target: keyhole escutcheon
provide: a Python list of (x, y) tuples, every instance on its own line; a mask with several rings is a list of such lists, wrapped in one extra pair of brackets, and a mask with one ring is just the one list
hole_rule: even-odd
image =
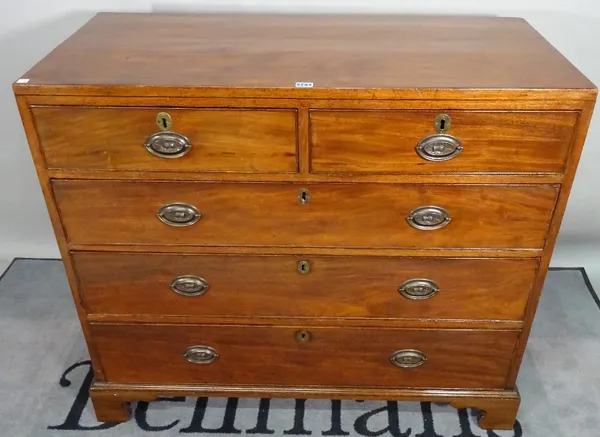
[(451, 129), (452, 122), (451, 117), (447, 114), (441, 114), (436, 117), (436, 118), (434, 122), (434, 127), (437, 133), (444, 133)]
[(304, 189), (299, 190), (297, 197), (299, 203), (303, 205), (309, 203), (311, 197), (311, 193), (308, 189), (302, 188)]
[(170, 115), (165, 112), (161, 112), (157, 114), (156, 119), (156, 123), (159, 129), (163, 131), (168, 131), (171, 129), (172, 125), (172, 119)]
[(297, 269), (300, 274), (305, 275), (309, 273), (310, 271), (310, 265), (308, 261), (304, 260), (300, 261), (298, 263)]
[(295, 335), (298, 342), (301, 343), (306, 343), (310, 341), (312, 337), (310, 333), (310, 332), (303, 330), (299, 330), (301, 331), (297, 331)]

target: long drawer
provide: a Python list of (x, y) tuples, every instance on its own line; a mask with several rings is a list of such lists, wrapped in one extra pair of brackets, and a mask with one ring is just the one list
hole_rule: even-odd
[[(574, 111), (557, 112), (507, 111), (348, 111), (314, 110), (310, 112), (311, 140), (311, 170), (316, 173), (436, 173), (440, 172), (473, 173), (563, 172), (570, 147), (578, 113)], [(442, 136), (437, 133), (441, 123), (444, 127)]]
[(229, 246), (367, 247), (382, 248), (543, 248), (558, 190), (557, 186), (545, 185), (529, 186), (389, 184), (287, 184), (171, 182), (77, 181), (56, 180), (51, 183), (68, 239), (71, 243), (88, 244), (143, 244)]
[(91, 334), (100, 357), (108, 382), (172, 384), (258, 384), (386, 387), (503, 389), (518, 335), (518, 331), (428, 330), (349, 328), (188, 325), (143, 325), (91, 324)]
[(255, 317), (390, 318), (522, 320), (538, 264), (536, 259), (452, 259), (322, 256), (268, 256), (141, 254), (74, 252), (72, 256), (87, 314), (117, 314), (188, 315), (238, 317)]
[(201, 108), (187, 109), (176, 108), (68, 107), (32, 107), (32, 112), (47, 166), (53, 168), (97, 170), (101, 169), (114, 170), (193, 172), (288, 173), (297, 171), (296, 140), (296, 110), (274, 110)]

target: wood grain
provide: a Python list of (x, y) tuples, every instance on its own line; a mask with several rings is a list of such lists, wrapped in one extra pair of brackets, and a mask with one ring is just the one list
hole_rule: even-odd
[[(93, 337), (99, 349), (108, 380), (116, 383), (249, 384), (271, 384), (386, 387), (503, 389), (518, 331), (420, 330), (349, 328), (310, 328), (311, 341), (300, 343), (294, 338), (298, 328), (278, 327), (204, 325), (129, 325), (93, 324)], [(420, 349), (428, 359), (422, 367), (403, 369), (389, 363), (390, 356), (399, 349)], [(202, 345), (214, 348), (219, 354), (219, 358), (211, 364), (192, 364), (181, 356), (192, 345)]]
[[(29, 78), (29, 83), (14, 86), (17, 93), (33, 93), (37, 92), (103, 94), (169, 94), (185, 92), (222, 96), (241, 95), (330, 97), (337, 95), (372, 98), (398, 90), (414, 90), (413, 95), (433, 96), (438, 89), (485, 90), (496, 89), (495, 95), (517, 94), (520, 89), (525, 97), (530, 90), (580, 89), (593, 90), (593, 85), (525, 21), (519, 18), (431, 16), (336, 16), (201, 14), (99, 14), (22, 77)], [(314, 82), (315, 88), (294, 88), (297, 81)]]
[[(331, 182), (344, 183), (362, 182), (373, 183), (450, 184), (560, 184), (565, 176), (560, 173), (439, 173), (413, 174), (319, 173), (250, 173), (214, 172), (183, 172), (161, 171), (129, 171), (117, 172), (110, 170), (75, 170), (51, 169), (47, 172), (52, 179), (72, 179), (103, 180), (116, 178), (120, 180), (192, 181), (261, 182), (327, 183)], [(307, 162), (301, 171), (308, 172), (308, 153), (299, 157)]]
[(123, 323), (127, 324), (140, 323), (196, 324), (254, 325), (273, 326), (279, 326), (283, 323), (287, 326), (297, 326), (302, 329), (308, 326), (353, 327), (393, 328), (428, 329), (477, 329), (508, 330), (519, 330), (523, 328), (525, 321), (513, 320), (475, 319), (397, 319), (360, 318), (306, 317), (294, 317), (244, 316), (229, 316), (221, 317), (215, 316), (179, 315), (152, 315), (136, 313), (138, 314), (90, 314), (86, 317), (89, 323)]
[[(160, 255), (75, 252), (73, 257), (87, 314), (126, 314), (227, 316), (314, 317), (322, 318), (465, 319), (517, 320), (522, 318), (537, 266), (536, 259), (438, 259), (361, 257)], [(425, 300), (408, 300), (397, 291), (405, 281), (415, 278), (428, 278), (439, 284), (440, 292), (432, 298)], [(169, 287), (173, 279), (182, 275), (196, 275), (206, 280), (211, 288), (201, 296), (183, 296), (175, 293)], [(311, 268), (308, 274), (300, 274), (297, 269), (299, 260), (306, 260)]]
[[(311, 122), (311, 170), (318, 173), (425, 173), (476, 172), (480, 173), (553, 172), (563, 172), (578, 113), (573, 112), (435, 111), (314, 111), (310, 112)], [(434, 120), (441, 113), (449, 115), (452, 121), (450, 130), (445, 132), (459, 139), (463, 147), (461, 153), (453, 159), (442, 162), (427, 161), (416, 153), (415, 146), (424, 137), (435, 134)]]
[[(581, 90), (554, 90), (555, 95), (560, 91), (560, 99), (528, 99), (512, 90), (503, 90), (502, 98), (495, 100), (469, 99), (469, 90), (455, 90), (453, 98), (447, 97), (448, 90), (438, 90), (433, 98), (403, 99), (364, 99), (352, 98), (352, 90), (345, 90), (348, 94), (341, 98), (330, 97), (326, 98), (295, 98), (263, 97), (259, 98), (228, 96), (224, 98), (205, 96), (186, 96), (165, 98), (159, 95), (153, 95), (146, 92), (139, 92), (137, 96), (102, 95), (57, 95), (47, 94), (22, 96), (24, 102), (33, 107), (40, 106), (114, 107), (130, 108), (135, 107), (164, 107), (166, 101), (169, 107), (184, 108), (229, 108), (294, 109), (307, 108), (336, 111), (345, 109), (362, 110), (385, 110), (446, 111), (450, 110), (467, 111), (545, 111), (555, 112), (560, 111), (581, 111), (582, 107)], [(461, 92), (467, 97), (461, 100)]]
[[(391, 248), (395, 247), (448, 248), (539, 248), (543, 246), (558, 190), (553, 186), (412, 185), (325, 184), (239, 184), (123, 182), (111, 181), (53, 181), (53, 187), (69, 242), (84, 244), (141, 244), (245, 246), (368, 247)], [(437, 205), (447, 209), (452, 218), (450, 225), (435, 231), (417, 230), (408, 225), (406, 218), (413, 209), (425, 205)], [(189, 227), (177, 228), (166, 225), (157, 219), (156, 215), (161, 206), (176, 201), (193, 205), (204, 215), (199, 222)], [(311, 200), (305, 205), (298, 203), (297, 196), (302, 187), (311, 190)]]
[(467, 398), (452, 399), (449, 404), (458, 409), (473, 407), (474, 406), (479, 409), (479, 417), (478, 424), (480, 428), (489, 430), (493, 429), (500, 430), (514, 430), (517, 415), (521, 400), (519, 395), (516, 392), (513, 396), (498, 397), (490, 396), (476, 400)]
[(301, 399), (388, 400), (397, 401), (450, 403), (455, 408), (477, 408), (480, 412), (479, 426), (484, 429), (513, 429), (518, 407), (520, 403), (520, 394), (515, 390), (413, 389), (391, 388), (347, 387), (270, 386), (248, 385), (241, 386), (227, 385), (186, 385), (122, 384), (95, 382), (91, 385), (90, 394), (92, 398), (98, 397), (107, 408), (101, 412), (102, 417), (109, 416), (111, 422), (123, 421), (123, 404), (135, 400), (153, 401), (162, 396), (191, 396), (234, 397), (272, 398), (281, 397)]
[[(289, 110), (201, 109), (187, 109), (164, 107), (155, 108), (81, 107), (33, 107), (32, 111), (47, 165), (54, 169), (83, 169), (181, 172), (185, 171), (200, 172), (211, 171), (257, 173), (271, 172), (275, 173), (296, 172), (298, 168), (296, 149), (296, 112)], [(161, 112), (166, 112), (172, 117), (173, 125), (171, 130), (187, 137), (192, 145), (189, 153), (179, 158), (166, 159), (154, 156), (143, 146), (150, 135), (161, 131), (156, 124), (156, 115)]]
[[(485, 413), (479, 423), (485, 429), (511, 429), (520, 402), (515, 382), (597, 96), (597, 88), (522, 19), (483, 17), (393, 16), (304, 16), (205, 14), (100, 14), (23, 76), (13, 87), (95, 371), (91, 397), (100, 421), (126, 421), (128, 401), (151, 401), (163, 395), (446, 401), (458, 408), (477, 407)], [(433, 116), (443, 112), (452, 115), (452, 133), (464, 143), (460, 156), (443, 164), (423, 161), (413, 152), (417, 140), (433, 132)], [(146, 153), (142, 142), (155, 131), (154, 114), (165, 109), (174, 116), (174, 128), (192, 139), (193, 151), (182, 159), (162, 160)], [(447, 208), (453, 220), (441, 231), (416, 231), (404, 219), (414, 207), (433, 204)], [(204, 216), (190, 228), (170, 228), (155, 217), (159, 206), (175, 201), (194, 203)], [(438, 280), (442, 291), (429, 301), (405, 301), (396, 290), (405, 277), (418, 275)], [(211, 289), (198, 299), (180, 297), (167, 289), (171, 275), (192, 273), (210, 277)], [(207, 341), (222, 354), (211, 365), (191, 365), (180, 356), (187, 346)], [(417, 369), (398, 369), (387, 360), (394, 349), (422, 348), (429, 360)], [(300, 328), (310, 330), (314, 339), (301, 345), (293, 337)], [(294, 270), (299, 259), (309, 260), (312, 272), (302, 277)], [(300, 188), (311, 190), (311, 202), (301, 206), (296, 198)], [(297, 81), (312, 81), (313, 88), (295, 88)]]
[(526, 323), (520, 337), (519, 342), (512, 365), (508, 381), (509, 387), (515, 387), (519, 369), (521, 365), (541, 294), (544, 283), (565, 211), (576, 172), (594, 110), (595, 102), (591, 102), (584, 105), (579, 121), (573, 147), (567, 163), (566, 177), (562, 186), (548, 234), (543, 256), (540, 262), (540, 269), (536, 278), (531, 298), (528, 304), (526, 312)]
[[(314, 255), (364, 256), (403, 257), (417, 257), (432, 258), (443, 257), (466, 258), (533, 258), (538, 257), (544, 253), (543, 249), (517, 249), (513, 248), (501, 249), (466, 249), (420, 248), (408, 249), (404, 248), (394, 249), (367, 248), (319, 247), (308, 248), (298, 247), (261, 247), (258, 253), (262, 255), (299, 255), (303, 256)], [(67, 246), (73, 251), (122, 252), (149, 253), (203, 254), (256, 255), (258, 250), (254, 247), (235, 246), (186, 246), (150, 245), (71, 244)]]
[(53, 196), (50, 179), (45, 168), (43, 156), (38, 138), (35, 132), (33, 118), (26, 101), (23, 97), (17, 96), (16, 100), (28, 143), (42, 191), (52, 226), (65, 268), (66, 277), (71, 291), (78, 318), (80, 322), (96, 380), (104, 381), (104, 373), (95, 345), (91, 339), (85, 310), (82, 305), (77, 283), (77, 279), (72, 264), (64, 232), (56, 202)]
[(131, 414), (131, 407), (129, 402), (119, 401), (117, 395), (104, 392), (98, 392), (90, 390), (90, 398), (92, 402), (96, 419), (100, 422), (111, 422), (115, 423), (128, 421)]

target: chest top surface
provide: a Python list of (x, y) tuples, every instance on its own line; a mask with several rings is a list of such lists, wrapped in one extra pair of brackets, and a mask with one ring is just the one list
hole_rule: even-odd
[[(270, 95), (285, 97), (320, 97), (324, 91), (360, 91), (358, 97), (378, 97), (377, 90), (412, 90), (419, 99), (419, 90), (565, 90), (594, 91), (594, 85), (524, 20), (519, 18), (438, 16), (266, 15), (206, 14), (132, 14), (100, 13), (23, 76), (28, 82), (14, 85), (16, 94), (100, 94), (137, 93), (144, 88), (160, 91), (170, 88), (204, 89), (218, 95), (226, 90), (253, 90), (258, 91), (271, 90)], [(296, 89), (296, 82), (312, 82), (313, 89)]]

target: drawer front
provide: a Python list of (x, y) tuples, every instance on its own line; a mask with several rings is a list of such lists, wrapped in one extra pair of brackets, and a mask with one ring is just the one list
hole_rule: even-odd
[[(413, 185), (367, 184), (231, 184), (183, 182), (61, 181), (53, 181), (54, 192), (69, 242), (83, 244), (167, 244), (176, 245), (337, 247), (510, 248), (542, 248), (558, 190), (556, 186)], [(176, 220), (175, 214), (181, 214), (181, 221), (191, 219), (193, 208), (182, 206), (179, 202), (196, 207), (191, 226), (171, 226), (158, 219), (157, 212)], [(417, 229), (418, 223), (438, 223), (441, 228), (433, 230)], [(442, 210), (431, 211), (420, 207), (432, 205), (446, 209), (450, 220), (446, 219)]]
[[(259, 384), (437, 388), (476, 388), (503, 389), (519, 331), (434, 330), (375, 329), (371, 328), (311, 328), (250, 326), (178, 325), (109, 325), (96, 324), (91, 327), (92, 337), (99, 352), (108, 382), (172, 384)], [(395, 356), (400, 364), (418, 367), (400, 367), (389, 361), (396, 351), (415, 350), (423, 354), (403, 352)]]
[[(169, 171), (269, 173), (297, 172), (296, 141), (296, 110), (257, 110), (142, 108), (33, 107), (32, 111), (36, 127), (48, 168), (156, 171)], [(166, 116), (156, 117), (162, 112), (168, 113), (172, 124), (168, 130), (187, 138), (187, 144), (178, 143), (183, 139), (165, 136), (164, 126), (168, 126)], [(152, 134), (160, 134), (151, 139)]]
[(417, 154), (416, 147), (423, 138), (436, 134), (434, 122), (440, 112), (422, 111), (311, 111), (311, 172), (369, 173), (502, 172), (563, 172), (577, 117), (577, 112), (530, 112), (442, 111), (450, 117), (450, 129), (444, 132), (456, 138), (461, 143), (445, 142), (434, 144), (435, 137), (422, 144), (424, 157)]
[(133, 254), (74, 252), (73, 258), (85, 307), (89, 314), (134, 314), (244, 317), (253, 316), (341, 318), (390, 318), (522, 320), (538, 262), (534, 259), (449, 259), (324, 256), (268, 256)]

